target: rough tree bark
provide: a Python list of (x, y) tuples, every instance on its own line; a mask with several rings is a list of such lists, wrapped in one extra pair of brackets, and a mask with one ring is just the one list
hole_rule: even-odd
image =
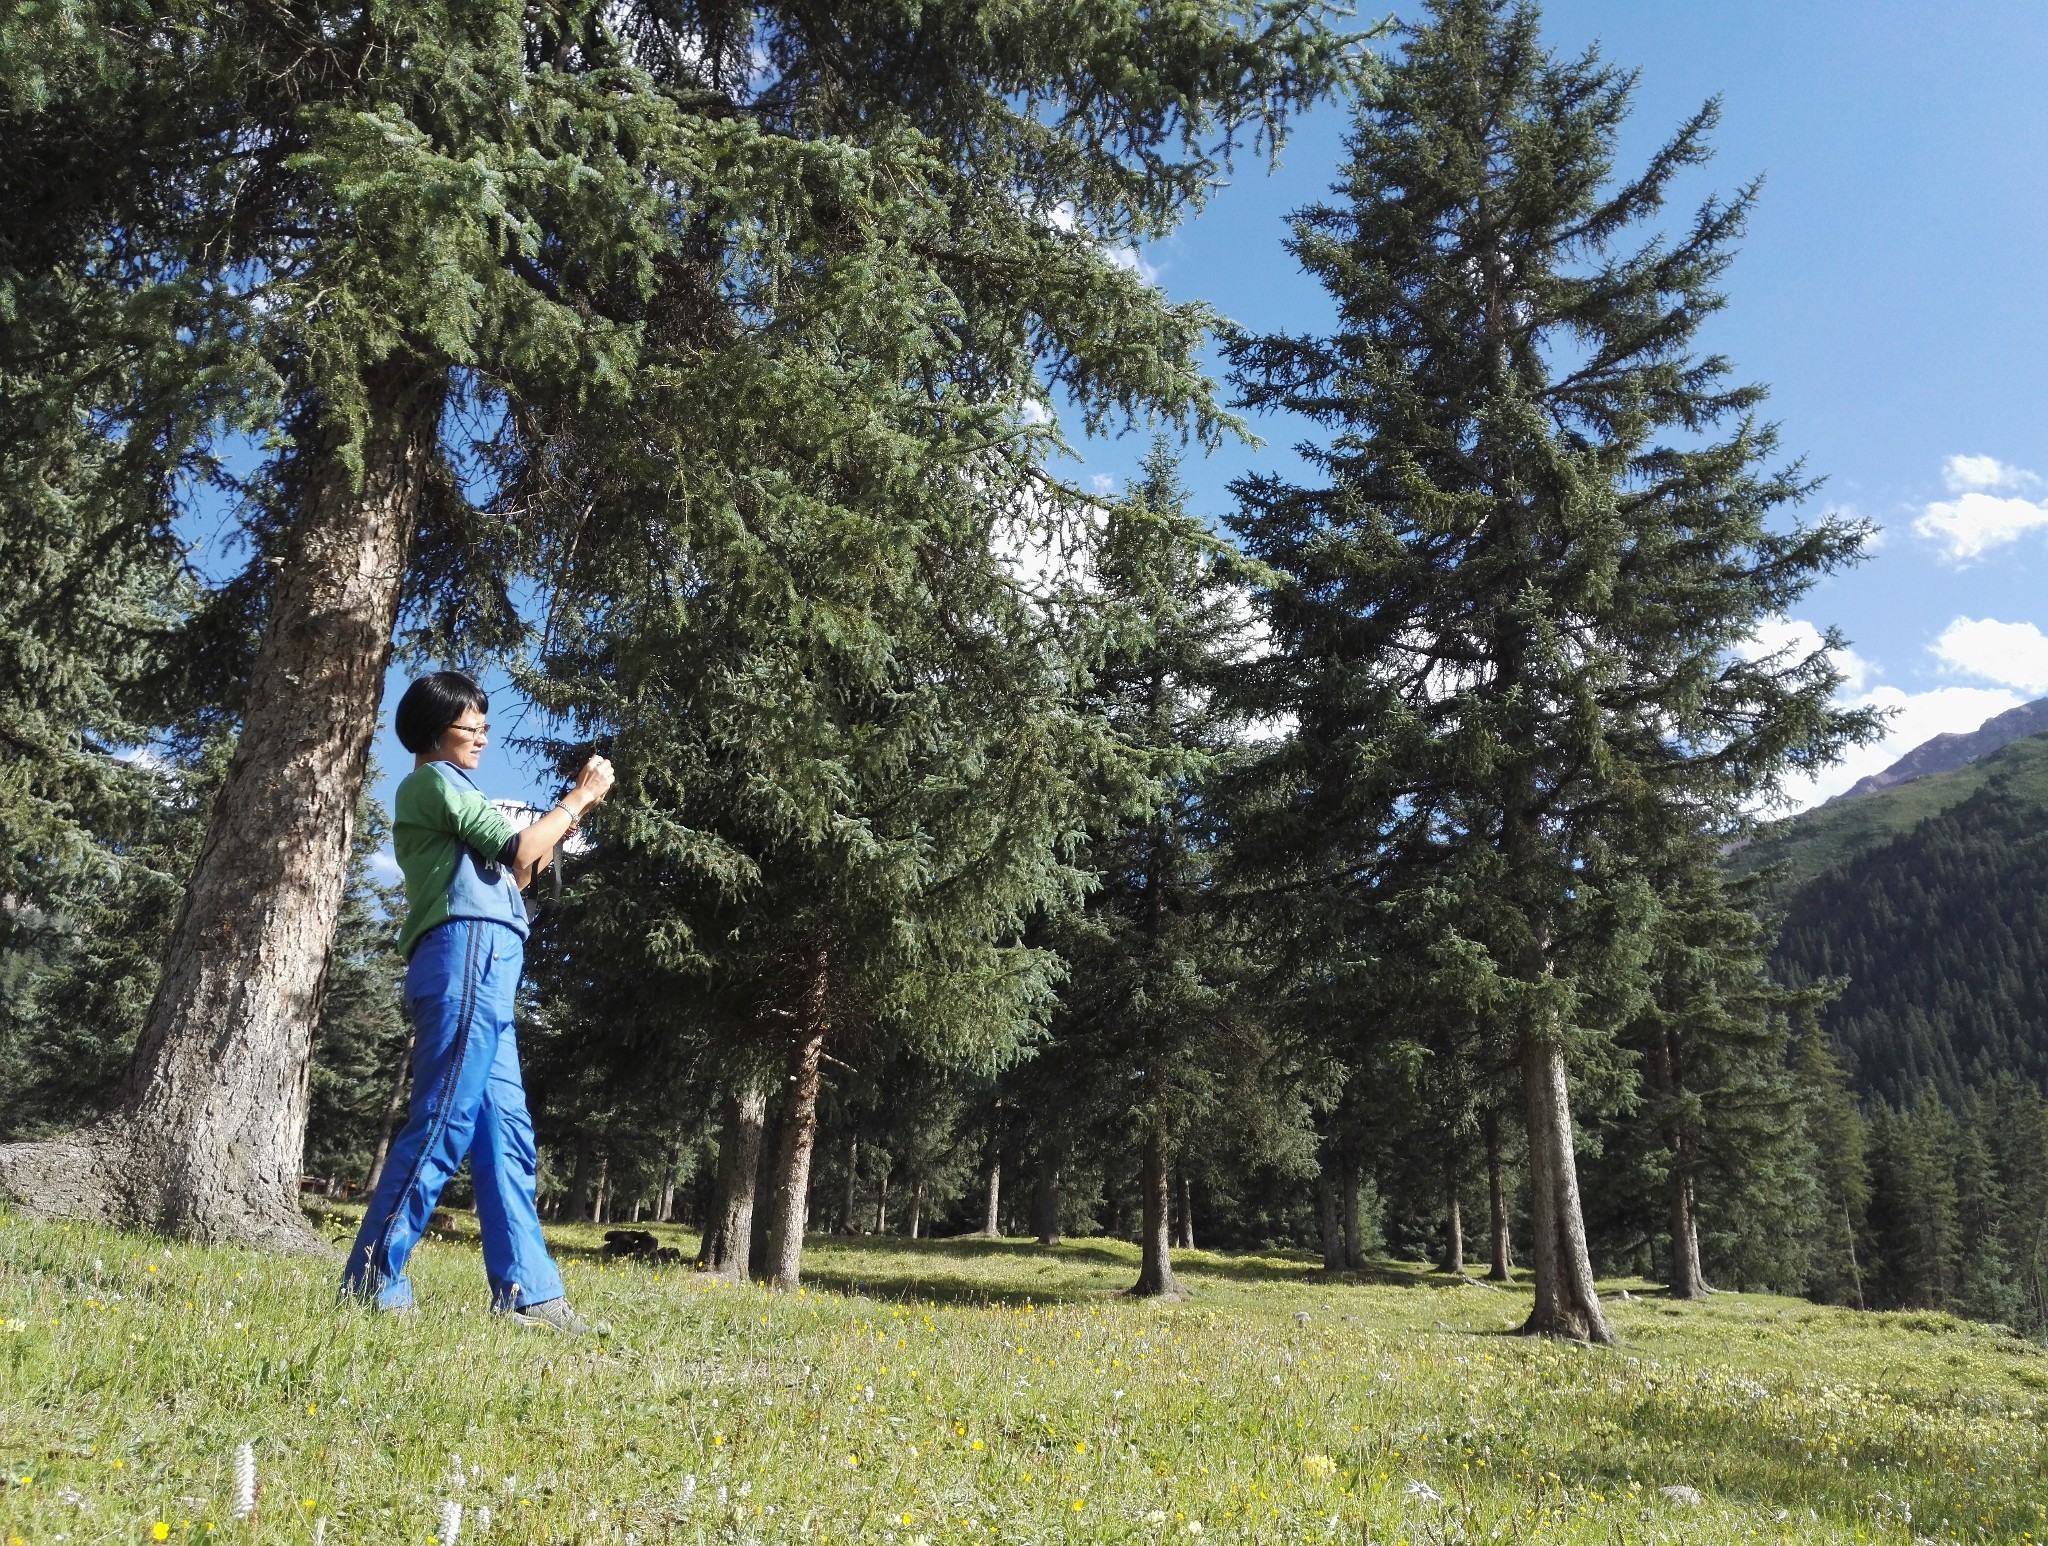
[(989, 1135), (985, 1173), (986, 1201), (984, 1225), (981, 1232), (985, 1237), (996, 1238), (1001, 1236), (1000, 1204), (1001, 1200), (1001, 1102), (997, 1101)]
[(295, 430), (296, 519), (278, 560), (268, 617), (250, 673), (241, 735), (167, 949), (157, 988), (115, 1109), (96, 1126), (44, 1142), (0, 1146), (0, 1192), (31, 1212), (137, 1226), (195, 1239), (325, 1250), (298, 1204), (311, 1048), (417, 511), (434, 471), (444, 378), (409, 361), (391, 361), (365, 373), (366, 422), (353, 467), (341, 431), (307, 414)]
[(1566, 1073), (1562, 1053), (1554, 1043), (1531, 1036), (1525, 1040), (1522, 1053), (1524, 1092), (1527, 1105), (1535, 1301), (1522, 1331), (1604, 1344), (1614, 1340), (1601, 1311), (1590, 1258), (1579, 1193)]
[(1681, 1169), (1673, 1178), (1672, 1217), (1672, 1269), (1668, 1291), (1671, 1298), (1694, 1300), (1707, 1297), (1711, 1290), (1704, 1277), (1701, 1263), (1692, 1177)]
[(767, 1096), (765, 1091), (747, 1084), (728, 1094), (723, 1115), (715, 1188), (699, 1253), (698, 1266), (712, 1276), (744, 1282), (749, 1273), (762, 1138), (766, 1122)]
[[(1666, 1137), (1672, 1157), (1671, 1176), (1671, 1238), (1672, 1268), (1668, 1292), (1671, 1298), (1697, 1301), (1711, 1292), (1704, 1278), (1699, 1253), (1689, 1134), (1682, 1120), (1674, 1122)], [(1676, 1100), (1679, 1082), (1678, 1061), (1668, 1029), (1660, 1039), (1659, 1075), (1661, 1092), (1668, 1103)]]
[(1344, 1239), (1339, 1219), (1338, 1188), (1331, 1163), (1327, 1158), (1318, 1171), (1318, 1202), (1324, 1265), (1327, 1271), (1343, 1270), (1344, 1264)]
[(1135, 1296), (1177, 1300), (1184, 1297), (1172, 1269), (1169, 1230), (1171, 1156), (1166, 1092), (1158, 1088), (1153, 1095), (1143, 1157), (1142, 1176), (1141, 1271), (1130, 1293)]
[(1342, 1222), (1344, 1237), (1345, 1266), (1353, 1270), (1361, 1270), (1365, 1264), (1360, 1209), (1361, 1175), (1355, 1160), (1347, 1155), (1343, 1164), (1342, 1199)]
[(788, 1056), (784, 1104), (771, 1213), (766, 1268), (769, 1287), (789, 1292), (799, 1287), (804, 1231), (806, 1227), (810, 1170), (817, 1129), (817, 1104), (826, 1038), (829, 979), (827, 948), (820, 944), (808, 964)]
[(1461, 1203), (1458, 1188), (1455, 1162), (1447, 1166), (1445, 1182), (1446, 1210), (1446, 1243), (1440, 1270), (1450, 1275), (1463, 1277), (1465, 1269)]
[(407, 1110), (407, 1094), (410, 1084), (412, 1055), (416, 1044), (416, 1032), (409, 1032), (406, 1047), (387, 1104), (372, 1161), (362, 1186), (362, 1194), (367, 1199), (373, 1194), (382, 1174), (392, 1141)]
[(1512, 1281), (1513, 1269), (1507, 1195), (1499, 1131), (1499, 1113), (1490, 1109), (1482, 1119), (1488, 1170), (1491, 1233), (1491, 1262), (1488, 1276), (1491, 1281)]
[(1060, 1151), (1049, 1146), (1039, 1157), (1035, 1204), (1037, 1245), (1052, 1247), (1061, 1244), (1060, 1219), (1061, 1204), (1060, 1189)]

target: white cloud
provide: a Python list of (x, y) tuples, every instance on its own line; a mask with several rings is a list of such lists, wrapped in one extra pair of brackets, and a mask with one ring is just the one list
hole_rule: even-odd
[(2013, 542), (2034, 529), (2048, 525), (2048, 503), (2024, 497), (2016, 491), (2037, 489), (2043, 481), (2031, 472), (2001, 462), (1991, 456), (1959, 455), (1947, 458), (1943, 480), (1956, 499), (1929, 502), (1914, 523), (1915, 533), (1943, 545), (1947, 559), (1959, 562), (1976, 558), (1993, 548)]
[(392, 851), (384, 848), (371, 855), (369, 863), (372, 871), (386, 882), (395, 881), (401, 878), (401, 870)]
[(1913, 694), (1893, 686), (1881, 686), (1846, 701), (1846, 706), (1895, 710), (1881, 741), (1846, 752), (1844, 759), (1806, 783), (1788, 783), (1783, 791), (1792, 809), (1803, 809), (1842, 792), (1864, 777), (1880, 771), (1935, 735), (1972, 732), (1986, 720), (2025, 701), (2020, 694), (2003, 688), (1946, 687)]
[(1989, 619), (1957, 617), (1929, 648), (1948, 669), (2038, 696), (2048, 692), (2048, 636), (2032, 623), (2007, 623)]
[(1093, 474), (1088, 481), (1093, 492), (1099, 495), (1107, 496), (1113, 494), (1116, 488), (1116, 480), (1113, 476), (1106, 474)]
[(1944, 480), (1948, 488), (1955, 493), (1982, 492), (1997, 493), (2037, 487), (2042, 481), (2031, 472), (2000, 462), (1995, 457), (1975, 455), (1956, 455), (1948, 458), (1944, 467)]
[(1981, 492), (1966, 492), (1958, 500), (1930, 502), (1913, 526), (1917, 535), (1942, 543), (1950, 560), (1959, 561), (1977, 558), (1992, 548), (2013, 542), (2030, 531), (2048, 524), (2048, 505), (2014, 496), (2001, 497)]
[[(1745, 660), (1754, 661), (1780, 655), (1787, 666), (1802, 660), (1825, 647), (1822, 632), (1811, 622), (1778, 616), (1766, 620), (1739, 652)], [(1832, 663), (1844, 678), (1844, 689), (1851, 693), (1863, 692), (1873, 672), (1871, 663), (1846, 646), (1831, 652)]]

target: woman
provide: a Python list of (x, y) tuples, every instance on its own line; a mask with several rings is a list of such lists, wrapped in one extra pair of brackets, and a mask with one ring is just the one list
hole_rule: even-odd
[(395, 714), (398, 738), (417, 760), (394, 799), (394, 846), (409, 902), (399, 945), (409, 961), (403, 997), (416, 1034), (410, 1116), (389, 1155), (345, 1269), (343, 1291), (385, 1311), (412, 1312), (414, 1295), (404, 1269), (448, 1179), (468, 1156), (493, 1307), (521, 1324), (581, 1335), (590, 1330), (572, 1310), (541, 1233), (536, 1206), (536, 1148), (521, 1077), (512, 1017), (529, 923), (521, 892), (548, 863), (556, 846), (610, 790), (614, 773), (604, 757), (586, 761), (570, 791), (547, 813), (517, 832), (471, 778), (488, 743), (487, 698), (472, 678), (445, 670), (419, 679), (403, 695)]

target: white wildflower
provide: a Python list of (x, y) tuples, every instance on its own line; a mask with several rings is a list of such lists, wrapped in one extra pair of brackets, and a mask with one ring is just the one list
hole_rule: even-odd
[(1441, 1495), (1426, 1482), (1415, 1478), (1407, 1484), (1406, 1490), (1407, 1494), (1425, 1503), (1442, 1503)]
[(450, 1499), (441, 1504), (437, 1536), (440, 1546), (458, 1546), (463, 1518), (463, 1506), (458, 1500)]

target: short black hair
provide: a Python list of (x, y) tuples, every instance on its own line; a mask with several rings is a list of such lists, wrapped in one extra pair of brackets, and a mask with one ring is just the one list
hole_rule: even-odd
[(460, 671), (444, 670), (421, 677), (411, 684), (400, 700), (394, 715), (395, 732), (405, 749), (417, 755), (427, 755), (436, 750), (443, 735), (467, 709), (488, 713), (488, 698), (475, 680)]

